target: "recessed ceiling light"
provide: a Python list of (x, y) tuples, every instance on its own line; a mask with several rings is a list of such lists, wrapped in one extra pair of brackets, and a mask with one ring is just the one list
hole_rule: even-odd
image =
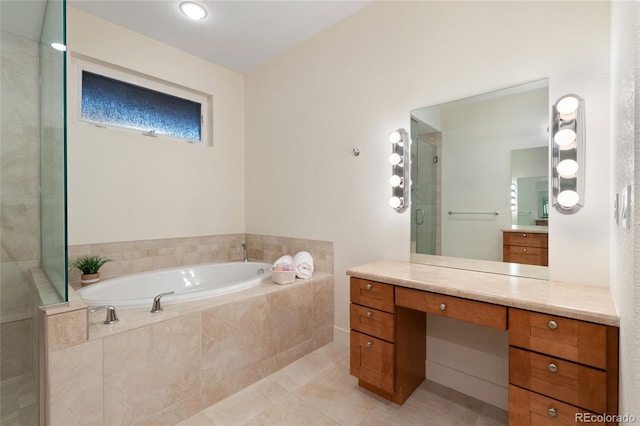
[(207, 13), (206, 9), (202, 6), (194, 2), (186, 1), (181, 3), (179, 7), (183, 14), (184, 14), (189, 18), (193, 20), (200, 20), (206, 17)]
[(50, 44), (53, 49), (63, 52), (66, 51), (66, 47), (64, 44), (56, 42), (53, 42)]

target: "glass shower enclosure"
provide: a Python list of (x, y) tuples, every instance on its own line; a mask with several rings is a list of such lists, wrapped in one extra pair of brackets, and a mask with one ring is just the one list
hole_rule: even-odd
[[(39, 425), (39, 381), (38, 309), (40, 305), (67, 301), (67, 289), (65, 195), (65, 73), (66, 53), (52, 48), (52, 43), (65, 44), (65, 2), (56, 0), (30, 1), (1, 0), (0, 5), (0, 28), (1, 68), (0, 93), (0, 241), (2, 249), (0, 273), (0, 425)], [(36, 274), (48, 277), (48, 282), (38, 288), (32, 278)]]

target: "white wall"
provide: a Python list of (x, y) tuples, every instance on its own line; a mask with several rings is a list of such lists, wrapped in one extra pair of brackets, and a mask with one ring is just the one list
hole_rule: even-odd
[[(245, 224), (244, 159), (244, 77), (240, 74), (196, 57), (70, 7), (67, 18), (68, 51), (71, 56), (68, 71), (68, 219), (69, 245), (236, 233), (243, 233)], [(212, 95), (213, 99), (213, 147), (198, 146), (170, 140), (146, 137), (136, 132), (99, 128), (78, 120), (78, 73), (73, 56), (83, 55)]]
[[(567, 93), (576, 93), (585, 98), (588, 134), (586, 204), (579, 213), (567, 217), (553, 211), (550, 220), (550, 275), (551, 279), (606, 286), (609, 279), (609, 223), (602, 219), (610, 216), (609, 110), (609, 2), (377, 2), (246, 76), (246, 102), (247, 232), (334, 241), (336, 282), (335, 299), (337, 337), (343, 340), (349, 327), (347, 267), (383, 258), (409, 259), (409, 213), (399, 214), (388, 207), (388, 133), (399, 127), (409, 128), (409, 110), (549, 77), (550, 103)], [(448, 367), (471, 375), (486, 370), (487, 364), (477, 363), (470, 337), (468, 357)], [(486, 386), (505, 386), (504, 380), (496, 375)], [(352, 156), (353, 147), (360, 147), (360, 157)]]
[[(628, 184), (637, 187), (640, 183), (640, 145), (638, 141), (640, 117), (640, 56), (637, 51), (640, 46), (640, 9), (636, 2), (612, 2), (612, 38), (611, 42), (612, 60), (612, 83), (611, 87), (612, 101), (612, 193), (620, 193)], [(638, 253), (637, 243), (640, 239), (640, 228), (637, 224), (640, 217), (640, 209), (636, 208), (634, 196), (631, 196), (631, 227), (627, 229), (617, 226), (613, 216), (609, 216), (607, 222), (611, 228), (612, 241), (611, 256), (611, 291), (617, 305), (620, 317), (620, 413), (633, 414), (640, 419), (640, 336), (640, 257)]]

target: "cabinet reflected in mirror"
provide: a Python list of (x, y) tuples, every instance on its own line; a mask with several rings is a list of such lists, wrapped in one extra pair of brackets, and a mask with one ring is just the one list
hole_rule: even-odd
[(548, 277), (546, 267), (522, 267), (503, 263), (503, 232), (521, 229), (546, 233), (548, 221), (548, 133), (549, 119), (548, 80), (543, 80), (425, 108), (411, 111), (412, 162), (411, 261), (417, 263), (458, 265), (463, 268), (541, 278)]

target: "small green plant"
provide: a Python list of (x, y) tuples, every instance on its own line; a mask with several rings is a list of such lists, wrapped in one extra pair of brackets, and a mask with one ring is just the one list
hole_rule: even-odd
[(99, 269), (107, 262), (111, 261), (111, 259), (105, 257), (95, 256), (81, 256), (71, 262), (70, 266), (78, 269), (85, 275), (93, 274), (98, 273)]

